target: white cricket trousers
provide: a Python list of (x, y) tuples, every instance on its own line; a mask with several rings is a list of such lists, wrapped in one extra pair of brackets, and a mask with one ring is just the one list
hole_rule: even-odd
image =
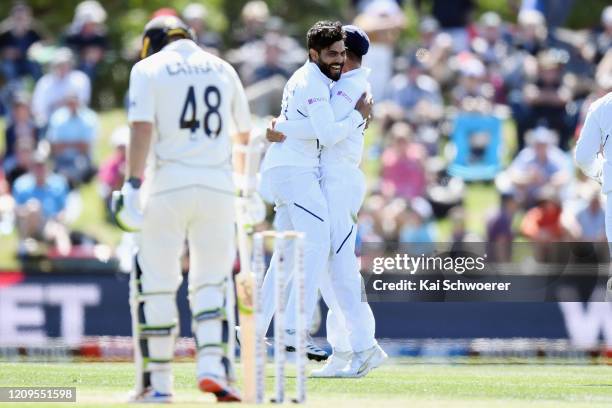
[(611, 246), (612, 240), (612, 192), (606, 193), (605, 214), (605, 230), (609, 248), (610, 248), (610, 253), (612, 257), (612, 244)]
[(137, 389), (151, 385), (159, 392), (172, 392), (170, 365), (174, 351), (174, 340), (178, 332), (178, 316), (176, 304), (176, 292), (182, 280), (180, 260), (187, 240), (189, 251), (189, 297), (192, 314), (192, 329), (198, 349), (198, 375), (207, 374), (232, 377), (231, 357), (227, 350), (233, 350), (233, 336), (229, 336), (229, 328), (233, 326), (233, 297), (226, 295), (232, 292), (231, 275), (236, 253), (234, 238), (234, 198), (232, 192), (222, 192), (201, 186), (190, 186), (184, 188), (155, 194), (149, 197), (144, 208), (144, 223), (138, 238), (138, 250), (131, 290), (133, 327), (136, 343)]
[[(273, 200), (276, 206), (275, 226), (278, 231), (294, 230), (304, 233), (304, 263), (305, 283), (304, 287), (306, 327), (310, 327), (314, 310), (317, 305), (318, 293), (322, 272), (327, 270), (328, 259), (330, 248), (330, 228), (327, 204), (320, 185), (318, 169), (309, 167), (280, 166), (266, 170), (262, 175), (262, 189), (266, 191), (266, 196)], [(296, 317), (294, 303), (294, 292), (290, 288), (292, 265), (291, 257), (293, 245), (286, 245), (285, 281), (289, 295), (288, 305), (285, 316), (285, 329), (290, 330), (295, 330)], [(264, 279), (264, 292), (266, 296), (264, 300), (264, 322), (259, 323), (269, 325), (273, 312), (275, 295), (274, 284), (274, 273), (270, 267)], [(274, 254), (271, 262), (273, 266), (278, 254)]]
[[(349, 172), (345, 169), (330, 169), (333, 174), (327, 174), (328, 179), (323, 182), (323, 191), (328, 203), (330, 220), (332, 228), (330, 232), (334, 250), (329, 252), (330, 259), (329, 272), (320, 274), (319, 287), (322, 297), (329, 309), (326, 324), (328, 342), (336, 351), (362, 351), (375, 345), (375, 322), (370, 306), (361, 299), (361, 277), (355, 251), (355, 242), (356, 226), (353, 215), (357, 214), (365, 194), (365, 181), (360, 169), (350, 168)], [(274, 257), (267, 272), (263, 289), (264, 294), (262, 319), (264, 327), (268, 327), (274, 314), (274, 277), (275, 276)], [(273, 224), (277, 230), (291, 229), (291, 222), (287, 211), (278, 211)], [(291, 279), (290, 273), (293, 267), (292, 258), (288, 256), (285, 263), (286, 283), (289, 287)], [(286, 315), (293, 319), (295, 307), (293, 298), (289, 296)], [(291, 243), (286, 247), (287, 254), (293, 254), (293, 247)], [(347, 307), (346, 312), (343, 312), (342, 306)], [(350, 317), (347, 323), (345, 315)]]
[(336, 165), (323, 167), (322, 188), (328, 203), (331, 227), (331, 250), (329, 279), (322, 280), (321, 291), (323, 298), (330, 310), (327, 320), (327, 339), (335, 350), (359, 352), (370, 348), (376, 344), (375, 335), (375, 321), (370, 306), (362, 297), (362, 279), (358, 260), (355, 254), (355, 248), (357, 228), (357, 215), (365, 196), (366, 188), (364, 174), (355, 166), (340, 163)]

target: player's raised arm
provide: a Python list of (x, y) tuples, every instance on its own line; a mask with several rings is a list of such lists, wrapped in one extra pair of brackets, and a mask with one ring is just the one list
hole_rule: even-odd
[(601, 137), (608, 137), (603, 135), (601, 127), (598, 118), (598, 108), (601, 104), (594, 103), (591, 107), (587, 115), (576, 146), (575, 153), (575, 160), (577, 164), (586, 175), (599, 181), (601, 175), (602, 163), (601, 159), (597, 157), (599, 152), (603, 149), (607, 141)]

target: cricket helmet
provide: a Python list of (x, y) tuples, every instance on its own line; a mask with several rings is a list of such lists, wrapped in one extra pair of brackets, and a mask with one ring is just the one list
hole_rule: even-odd
[(143, 59), (161, 50), (164, 46), (168, 44), (170, 38), (176, 36), (193, 40), (194, 36), (190, 27), (179, 18), (175, 16), (167, 15), (163, 15), (154, 18), (147, 23), (144, 29), (143, 40), (140, 58)]

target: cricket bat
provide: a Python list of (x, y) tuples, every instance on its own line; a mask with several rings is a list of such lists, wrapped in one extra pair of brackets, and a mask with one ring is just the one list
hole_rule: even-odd
[[(257, 283), (251, 264), (251, 248), (249, 236), (253, 229), (252, 218), (246, 205), (237, 204), (236, 215), (237, 239), (240, 264), (240, 272), (236, 275), (235, 281), (240, 330), (240, 355), (243, 379), (243, 401), (249, 403), (257, 403), (257, 326), (256, 301), (257, 292), (256, 287)], [(235, 152), (243, 157), (244, 175), (247, 181), (241, 189), (240, 196), (236, 199), (243, 200), (256, 192), (255, 184), (248, 181), (256, 178), (263, 149), (263, 138), (252, 135), (247, 146), (234, 146)]]
[(254, 297), (255, 293), (255, 277), (250, 265), (250, 252), (248, 234), (247, 229), (248, 227), (241, 223), (242, 217), (237, 213), (237, 235), (240, 263), (240, 272), (235, 276), (240, 329), (240, 356), (242, 368), (243, 382), (243, 401), (249, 403), (256, 403), (256, 326), (255, 301)]

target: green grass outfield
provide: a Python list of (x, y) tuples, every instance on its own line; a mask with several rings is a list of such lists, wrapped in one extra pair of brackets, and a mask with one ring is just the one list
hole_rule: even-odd
[[(307, 406), (333, 408), (372, 406), (385, 407), (612, 407), (612, 366), (598, 365), (478, 364), (415, 364), (413, 360), (411, 364), (390, 364), (380, 368), (361, 379), (308, 379)], [(28, 403), (10, 404), (16, 407), (44, 407), (77, 406), (81, 407), (132, 406), (123, 402), (133, 383), (133, 366), (129, 363), (76, 363), (68, 364), (0, 363), (0, 386), (72, 386), (77, 388), (77, 403)], [(196, 391), (193, 363), (175, 363), (174, 367), (175, 377), (175, 405), (182, 407), (193, 407), (212, 402), (213, 398)], [(271, 396), (273, 382), (272, 369), (268, 366), (267, 377), (267, 397)], [(288, 380), (288, 396), (292, 395), (294, 378)]]

